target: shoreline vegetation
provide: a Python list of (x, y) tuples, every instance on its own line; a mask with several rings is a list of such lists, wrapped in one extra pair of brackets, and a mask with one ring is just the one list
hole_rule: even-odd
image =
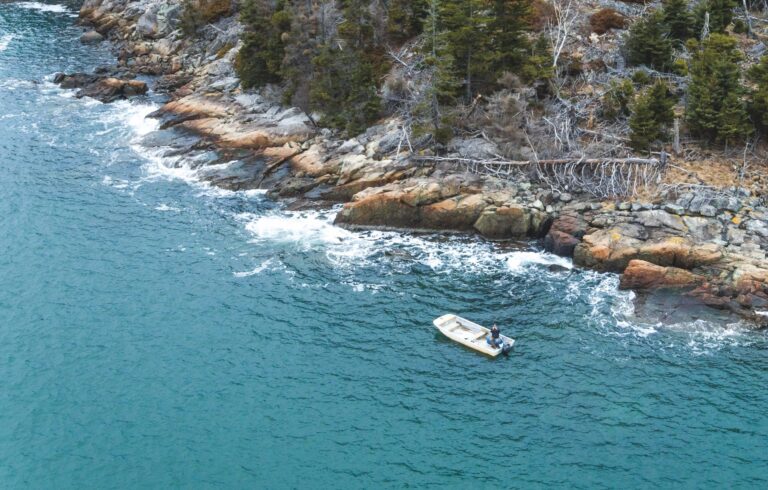
[(206, 170), (203, 178), (213, 185), (235, 190), (262, 189), (298, 208), (344, 203), (335, 223), (344, 228), (473, 233), (490, 240), (541, 240), (547, 250), (573, 259), (577, 266), (621, 274), (621, 288), (643, 291), (668, 288), (765, 326), (763, 311), (768, 309), (768, 211), (762, 197), (765, 182), (762, 107), (768, 88), (760, 6), (745, 12), (729, 0), (644, 2), (543, 0), (539, 1), (391, 2), (384, 12), (368, 2), (279, 2), (204, 0), (84, 0), (79, 21), (88, 28), (82, 42), (111, 41), (118, 55), (118, 66), (99, 68), (94, 75), (60, 76), (68, 85), (104, 102), (145, 92), (136, 76), (152, 76), (151, 88), (169, 98), (153, 115), (162, 128), (144, 140), (160, 154), (185, 155), (185, 164)]

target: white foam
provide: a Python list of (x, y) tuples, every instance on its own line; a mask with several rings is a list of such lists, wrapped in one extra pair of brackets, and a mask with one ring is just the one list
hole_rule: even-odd
[(0, 52), (1, 52), (5, 51), (8, 47), (11, 41), (14, 39), (14, 35), (10, 34), (7, 34), (0, 36)]
[(155, 179), (160, 178), (174, 180), (180, 180), (191, 183), (199, 183), (197, 171), (187, 164), (179, 157), (167, 157), (161, 156), (159, 151), (155, 152), (143, 148), (135, 144), (134, 149), (148, 161), (142, 166), (146, 172), (149, 179)]
[(236, 277), (241, 278), (253, 276), (261, 273), (266, 270), (272, 263), (273, 259), (268, 259), (260, 265), (254, 269), (250, 271), (242, 272), (235, 272), (232, 274)]
[(449, 237), (425, 236), (377, 231), (357, 233), (334, 226), (333, 221), (339, 209), (322, 211), (281, 211), (266, 215), (241, 214), (237, 217), (245, 223), (245, 228), (253, 237), (254, 243), (265, 242), (280, 243), (302, 251), (313, 250), (322, 251), (333, 266), (353, 268), (370, 265), (375, 262), (386, 263), (388, 267), (408, 266), (418, 264), (425, 266), (437, 273), (450, 273), (458, 271), (469, 274), (497, 274), (505, 271), (517, 274), (524, 273), (531, 267), (557, 265), (570, 270), (573, 266), (570, 260), (543, 252), (527, 251), (505, 251), (492, 244), (468, 237)]
[[(592, 307), (590, 318), (590, 324), (596, 327), (599, 332), (612, 337), (641, 339), (658, 349), (671, 349), (679, 350), (682, 346), (688, 352), (698, 355), (711, 353), (728, 346), (748, 345), (753, 342), (753, 330), (741, 321), (730, 323), (715, 319), (709, 320), (699, 319), (675, 323), (649, 322), (636, 316), (634, 304), (636, 293), (629, 291), (622, 291), (618, 289), (619, 276), (614, 274), (602, 274), (595, 272), (585, 272), (581, 275), (597, 277), (600, 282), (596, 285), (588, 285), (578, 282), (570, 284), (569, 288), (583, 289), (589, 288), (588, 302)], [(702, 313), (706, 314), (706, 307), (702, 306)]]
[(163, 203), (155, 207), (154, 209), (158, 211), (165, 212), (179, 212), (180, 210), (179, 208), (171, 206), (168, 205)]
[(39, 11), (42, 12), (65, 13), (72, 13), (67, 6), (58, 4), (49, 4), (38, 2), (18, 2), (14, 4), (21, 8)]
[(32, 89), (37, 87), (37, 85), (34, 81), (10, 78), (0, 80), (0, 88), (1, 88), (13, 91), (19, 89)]
[(508, 268), (512, 271), (519, 271), (531, 265), (558, 266), (569, 270), (573, 268), (572, 261), (566, 258), (547, 253), (529, 251), (511, 252), (506, 260)]
[(180, 180), (200, 190), (202, 194), (211, 197), (230, 197), (234, 195), (241, 195), (247, 198), (260, 197), (268, 191), (262, 190), (232, 191), (212, 186), (201, 179), (204, 174), (230, 165), (235, 162), (228, 162), (217, 165), (206, 165), (198, 167), (193, 160), (182, 155), (166, 156), (166, 149), (160, 148), (147, 148), (141, 144), (141, 137), (159, 129), (161, 121), (147, 116), (158, 109), (159, 105), (151, 103), (136, 103), (126, 100), (121, 100), (111, 104), (111, 110), (104, 115), (101, 120), (107, 127), (104, 132), (110, 133), (113, 128), (127, 127), (130, 133), (131, 148), (146, 161), (142, 167), (146, 174), (146, 180), (153, 181), (160, 179), (165, 180)]
[(238, 216), (248, 220), (245, 227), (257, 240), (298, 244), (304, 249), (308, 249), (318, 245), (337, 245), (346, 240), (358, 241), (355, 234), (332, 225), (332, 218), (317, 211), (308, 211), (306, 212), (287, 212), (283, 214), (259, 216), (247, 214)]
[(269, 190), (265, 189), (251, 189), (253, 190), (249, 190), (241, 191), (242, 195), (246, 196), (247, 197), (262, 197), (267, 195), (268, 191)]
[(754, 331), (741, 321), (726, 323), (698, 319), (694, 321), (664, 325), (659, 324), (655, 327), (661, 332), (667, 331), (682, 336), (686, 347), (696, 355), (708, 354), (726, 347), (748, 345), (754, 341)]
[(118, 189), (127, 189), (131, 184), (128, 180), (115, 179), (110, 176), (105, 176), (102, 180), (102, 184), (106, 186), (112, 187)]
[(110, 125), (117, 123), (127, 126), (135, 138), (145, 135), (159, 128), (160, 122), (156, 119), (146, 117), (160, 106), (156, 104), (148, 103), (133, 103), (128, 100), (119, 100), (111, 104), (110, 109), (101, 119), (105, 124)]

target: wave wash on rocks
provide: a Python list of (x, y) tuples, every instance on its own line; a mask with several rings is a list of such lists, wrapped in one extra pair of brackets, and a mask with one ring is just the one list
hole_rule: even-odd
[[(573, 257), (576, 264), (602, 271), (622, 273), (621, 287), (636, 289), (671, 288), (689, 293), (711, 306), (730, 310), (760, 322), (762, 309), (768, 309), (768, 210), (747, 196), (702, 201), (701, 196), (684, 195), (675, 200), (659, 200), (653, 204), (598, 202), (588, 197), (556, 192), (529, 181), (514, 183), (487, 176), (473, 175), (433, 163), (415, 162), (402, 150), (401, 123), (391, 118), (346, 141), (329, 130), (317, 127), (310, 116), (295, 108), (284, 108), (270, 94), (242, 91), (233, 67), (242, 28), (233, 15), (201, 30), (194, 39), (183, 36), (179, 27), (182, 2), (167, 0), (85, 0), (80, 13), (81, 21), (112, 41), (118, 50), (119, 72), (159, 76), (153, 89), (169, 94), (170, 101), (152, 115), (161, 121), (161, 131), (149, 134), (144, 143), (170, 155), (184, 154), (183, 164), (207, 169), (203, 178), (215, 185), (235, 190), (268, 189), (271, 196), (293, 200), (295, 207), (339, 202), (346, 203), (334, 222), (342, 227), (475, 233), (492, 240), (543, 238), (546, 248), (560, 255)], [(483, 158), (495, 151), (489, 142), (477, 139), (452, 141), (451, 150), (458, 156)]]

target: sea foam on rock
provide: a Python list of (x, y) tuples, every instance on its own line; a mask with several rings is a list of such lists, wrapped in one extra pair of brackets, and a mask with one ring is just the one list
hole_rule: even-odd
[[(597, 210), (576, 205), (567, 207), (554, 222), (545, 240), (548, 250), (566, 255), (572, 251), (575, 264), (598, 270), (622, 273), (622, 287), (634, 289), (678, 288), (712, 306), (729, 309), (757, 320), (755, 309), (768, 304), (768, 262), (765, 252), (768, 240), (758, 232), (766, 225), (766, 210), (736, 205), (733, 199), (709, 200), (692, 196), (684, 196), (671, 208), (648, 210), (638, 205), (634, 211), (625, 207), (618, 209), (606, 204)], [(715, 208), (715, 213), (709, 213), (707, 206)]]

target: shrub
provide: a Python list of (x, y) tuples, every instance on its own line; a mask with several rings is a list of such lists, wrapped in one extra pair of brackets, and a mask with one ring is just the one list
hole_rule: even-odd
[(645, 86), (649, 84), (651, 80), (650, 74), (643, 70), (639, 70), (634, 73), (632, 77), (632, 81), (636, 84), (640, 86)]
[(737, 34), (744, 34), (748, 33), (748, 27), (746, 23), (740, 19), (736, 19), (733, 23), (733, 32)]
[(616, 119), (630, 114), (629, 106), (635, 91), (632, 82), (628, 79), (624, 79), (619, 82), (612, 80), (609, 89), (602, 98), (602, 115), (608, 119)]
[(612, 29), (624, 29), (627, 27), (628, 21), (626, 17), (614, 9), (609, 8), (605, 8), (590, 16), (590, 24), (592, 31), (600, 35), (605, 33)]
[(678, 58), (673, 62), (672, 67), (672, 72), (680, 76), (688, 76), (689, 71), (688, 70), (688, 65), (686, 61), (682, 58)]

